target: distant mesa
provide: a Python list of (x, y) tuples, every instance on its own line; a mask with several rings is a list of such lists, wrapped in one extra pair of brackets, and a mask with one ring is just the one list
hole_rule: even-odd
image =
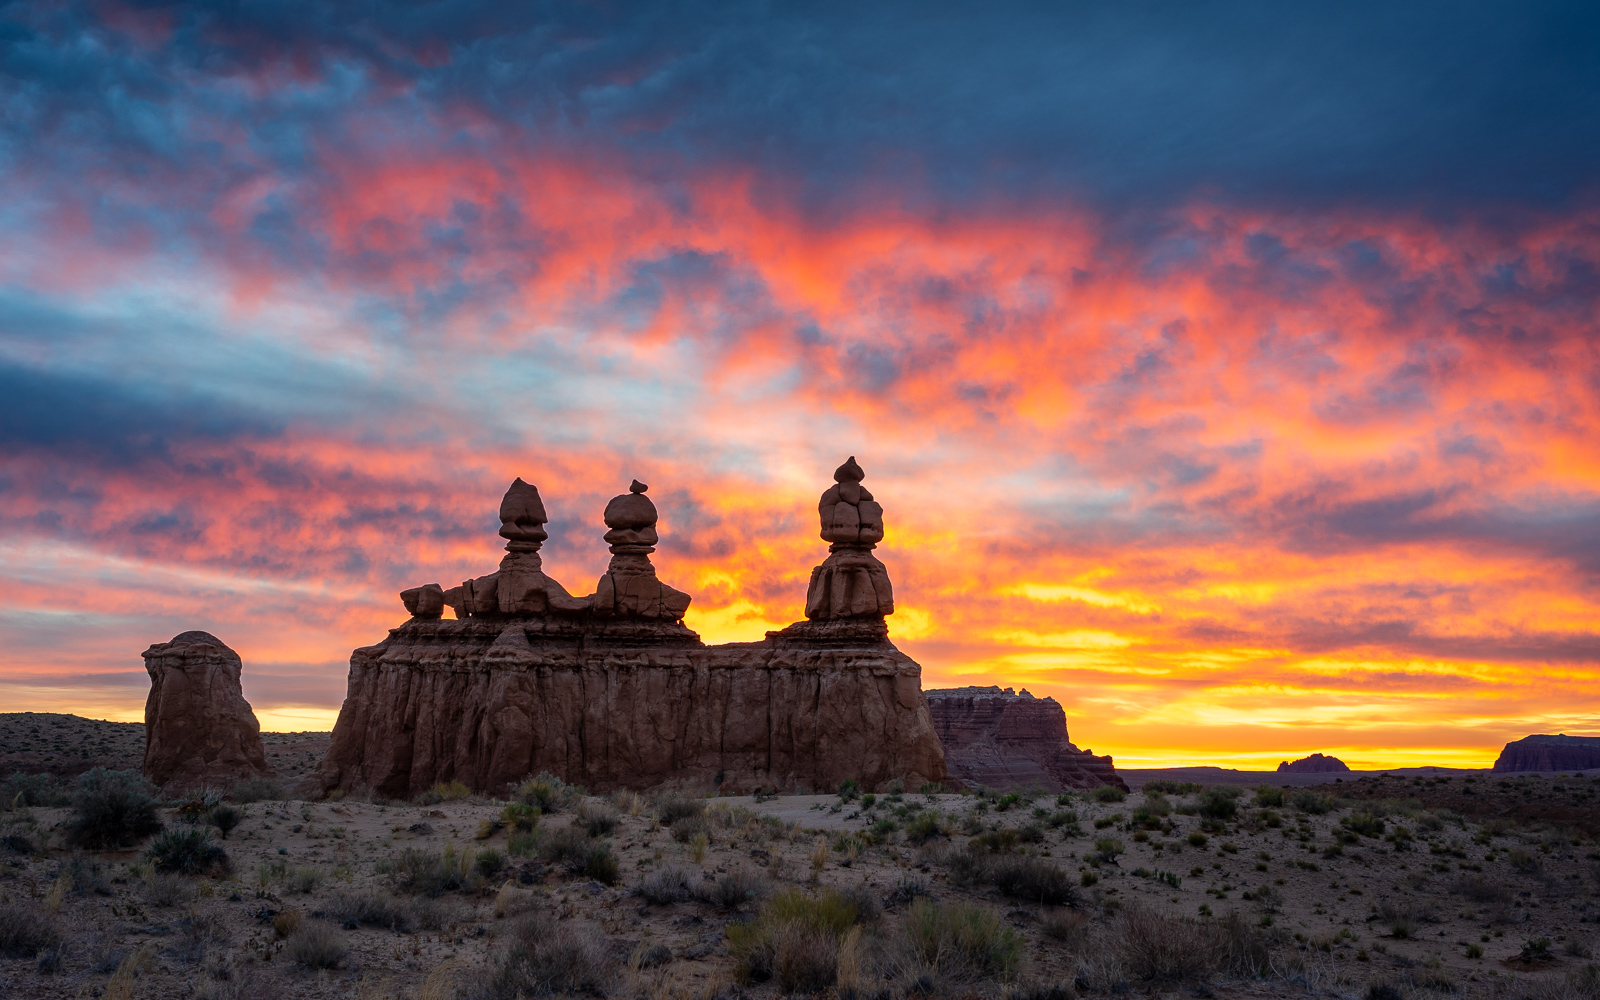
[(1033, 787), (1057, 791), (1111, 785), (1127, 789), (1125, 782), (1115, 772), (1111, 756), (1097, 756), (1070, 743), (1063, 709), (1053, 698), (1036, 698), (1024, 689), (1021, 693), (992, 686), (926, 690), (925, 694), (934, 725), (944, 749), (946, 765), (952, 775), (970, 783), (995, 788)]
[(1288, 761), (1280, 762), (1276, 770), (1281, 773), (1316, 773), (1349, 772), (1350, 768), (1340, 759), (1317, 752), (1292, 762)]
[(1493, 766), (1495, 772), (1577, 771), (1600, 768), (1600, 737), (1588, 737), (1536, 734), (1506, 744)]

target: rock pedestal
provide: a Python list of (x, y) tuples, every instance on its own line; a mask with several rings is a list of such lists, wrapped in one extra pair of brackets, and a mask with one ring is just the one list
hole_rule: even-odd
[(862, 485), (865, 473), (852, 456), (834, 472), (835, 485), (823, 493), (818, 505), (822, 539), (830, 542), (830, 556), (812, 571), (804, 612), (811, 622), (856, 618), (880, 618), (894, 613), (893, 593), (885, 566), (870, 552), (884, 536), (883, 509)]
[(156, 785), (173, 790), (223, 786), (242, 778), (271, 776), (260, 738), (260, 726), (241, 690), (242, 664), (239, 655), (211, 634), (201, 631), (186, 631), (168, 642), (154, 644), (142, 654), (152, 683), (145, 710), (146, 744), (143, 773)]
[[(658, 540), (656, 509), (637, 480), (628, 494), (614, 498), (604, 512), (613, 557), (593, 596), (573, 599), (541, 573), (509, 592), (507, 567), (441, 595), (457, 614), (455, 620), (422, 615), (424, 587), (405, 600), (412, 617), (379, 644), (353, 651), (346, 699), (316, 780), (324, 790), (365, 788), (390, 797), (410, 798), (440, 781), (459, 780), (478, 791), (495, 793), (531, 774), (547, 771), (592, 790), (649, 788), (671, 780), (736, 792), (768, 788), (830, 791), (847, 778), (874, 789), (900, 778), (910, 787), (945, 779), (944, 757), (920, 688), (920, 667), (891, 644), (881, 615), (798, 623), (759, 642), (707, 646), (681, 620), (691, 598), (660, 582), (648, 557)], [(530, 545), (543, 541), (544, 507), (533, 508), (536, 491), (519, 480), (501, 510), (510, 555), (533, 555)]]
[(1037, 699), (1024, 690), (1020, 695), (998, 687), (970, 687), (926, 691), (926, 700), (952, 776), (974, 784), (997, 788), (1021, 788), (1030, 786), (1053, 791), (1109, 785), (1128, 787), (1115, 772), (1111, 757), (1077, 749), (1068, 739), (1064, 710), (1053, 698)]

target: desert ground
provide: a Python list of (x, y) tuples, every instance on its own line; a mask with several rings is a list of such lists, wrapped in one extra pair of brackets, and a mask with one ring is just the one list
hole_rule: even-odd
[[(1149, 782), (1138, 792), (1009, 793), (909, 790), (747, 798), (694, 795), (692, 790), (586, 795), (557, 781), (533, 781), (493, 799), (446, 784), (409, 803), (364, 797), (310, 802), (276, 797), (236, 803), (226, 840), (209, 818), (218, 798), (188, 801), (188, 815), (227, 859), (203, 858), (193, 874), (162, 872), (161, 836), (127, 849), (74, 849), (74, 805), (27, 805), (28, 794), (11, 793), (0, 830), (0, 997), (503, 997), (571, 994), (622, 997), (1053, 997), (1090, 996), (1599, 997), (1600, 831), (1596, 777), (1398, 777), (1297, 789)], [(169, 831), (187, 829), (181, 802), (164, 802), (157, 812)], [(273, 791), (259, 783), (234, 798)]]

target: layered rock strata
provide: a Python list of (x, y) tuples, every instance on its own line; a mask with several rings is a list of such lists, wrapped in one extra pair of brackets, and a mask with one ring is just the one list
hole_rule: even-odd
[(1056, 791), (1112, 785), (1126, 790), (1126, 783), (1116, 774), (1111, 756), (1097, 756), (1070, 743), (1063, 708), (1052, 698), (1037, 699), (1025, 690), (1018, 694), (996, 686), (928, 690), (925, 694), (934, 726), (945, 751), (946, 765), (952, 775), (970, 783), (995, 788), (1033, 787)]
[(241, 691), (242, 662), (238, 654), (210, 633), (189, 630), (167, 642), (153, 644), (142, 654), (152, 683), (145, 710), (146, 742), (142, 773), (156, 785), (175, 791), (228, 784), (242, 778), (271, 776), (262, 747), (259, 723)]
[[(478, 596), (505, 593), (506, 562), (493, 582), (471, 581), (442, 597), (457, 613), (456, 620), (422, 615), (424, 587), (402, 596), (412, 617), (380, 643), (352, 653), (347, 695), (316, 782), (325, 790), (365, 787), (386, 796), (410, 798), (440, 781), (458, 780), (481, 792), (497, 792), (531, 774), (547, 771), (595, 790), (650, 787), (672, 781), (743, 791), (765, 788), (830, 790), (848, 778), (876, 788), (898, 778), (912, 787), (946, 778), (943, 753), (921, 691), (919, 666), (891, 644), (881, 615), (799, 623), (757, 642), (708, 646), (680, 621), (690, 598), (658, 581), (647, 557), (657, 541), (655, 510), (638, 482), (605, 510), (613, 558), (594, 595), (573, 599), (554, 581), (536, 583), (545, 603), (519, 601), (511, 612)], [(528, 523), (546, 524), (542, 509), (523, 501)]]
[(1498, 772), (1573, 771), (1600, 768), (1600, 737), (1578, 737), (1562, 734), (1552, 735), (1536, 734), (1506, 744), (1493, 766), (1493, 770)]
[(1350, 768), (1340, 759), (1317, 752), (1306, 757), (1291, 761), (1281, 761), (1275, 771), (1283, 773), (1320, 773), (1349, 772)]

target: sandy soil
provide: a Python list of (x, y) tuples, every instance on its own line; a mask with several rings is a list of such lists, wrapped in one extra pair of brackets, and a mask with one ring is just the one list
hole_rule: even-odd
[[(1201, 796), (1135, 794), (1123, 803), (1050, 796), (1015, 804), (956, 795), (880, 797), (872, 809), (826, 796), (711, 800), (710, 843), (702, 858), (660, 826), (644, 797), (613, 797), (617, 826), (606, 836), (620, 862), (618, 884), (609, 886), (532, 858), (512, 856), (491, 878), (432, 900), (399, 892), (384, 868), (408, 849), (456, 853), (508, 849), (508, 832), (477, 836), (501, 804), (473, 798), (427, 805), (289, 801), (253, 804), (225, 844), (232, 863), (228, 874), (157, 882), (137, 851), (84, 855), (100, 872), (72, 888), (72, 853), (60, 847), (65, 808), (18, 809), (0, 815), (0, 828), (51, 846), (46, 854), (0, 854), (0, 902), (31, 900), (54, 910), (70, 941), (54, 973), (40, 973), (37, 959), (0, 959), (0, 997), (115, 996), (119, 974), (140, 997), (251, 995), (289, 997), (466, 996), (485, 983), (520, 913), (541, 913), (593, 935), (618, 962), (612, 996), (775, 995), (772, 984), (733, 985), (724, 927), (749, 916), (693, 900), (651, 906), (632, 892), (644, 877), (665, 867), (682, 867), (693, 884), (748, 872), (771, 888), (864, 887), (887, 905), (870, 933), (891, 951), (906, 907), (906, 889), (994, 908), (1025, 941), (1024, 984), (1087, 996), (1120, 992), (1216, 996), (1363, 995), (1372, 983), (1393, 984), (1400, 995), (1519, 996), (1585, 968), (1600, 918), (1595, 842), (1566, 830), (1475, 822), (1403, 801), (1362, 802), (1323, 814), (1237, 799), (1233, 818), (1207, 820), (1193, 812)], [(1271, 944), (1272, 963), (1258, 979), (1211, 976), (1209, 982), (1148, 982), (1108, 967), (1128, 912), (1142, 908), (1204, 921), (1235, 910)], [(1019, 849), (1059, 863), (1081, 887), (1076, 908), (1030, 905), (982, 884), (957, 885), (950, 864), (975, 833), (1021, 830)], [(335, 969), (312, 971), (295, 966), (273, 921), (291, 912), (334, 929), (345, 953)], [(406, 931), (344, 927), (326, 918), (352, 892), (391, 901), (409, 915)], [(918, 847), (906, 841), (906, 824), (925, 811), (938, 815), (949, 833)], [(672, 957), (656, 969), (630, 969), (626, 962), (659, 943)], [(983, 982), (939, 988), (939, 995), (999, 996), (1001, 985)], [(546, 837), (574, 822), (568, 809), (540, 821)], [(1525, 941), (1549, 940), (1537, 961), (1522, 961)], [(1585, 798), (1599, 782), (1571, 778), (1562, 784)], [(905, 996), (903, 981), (882, 995)]]

